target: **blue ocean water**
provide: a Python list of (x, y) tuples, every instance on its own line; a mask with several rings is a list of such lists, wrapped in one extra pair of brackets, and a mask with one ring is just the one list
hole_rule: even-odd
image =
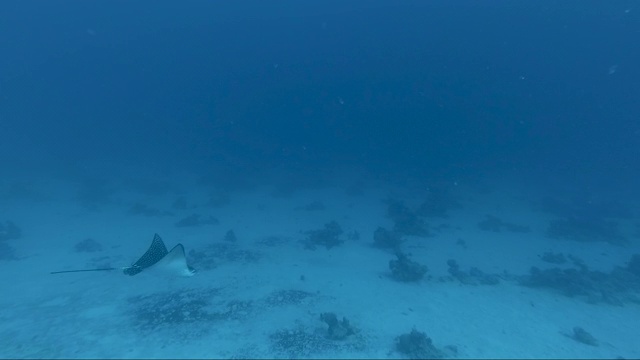
[(2, 133), (2, 160), (12, 171), (74, 171), (84, 165), (100, 162), (182, 167), (202, 173), (207, 164), (231, 154), (258, 168), (278, 165), (305, 168), (363, 165), (369, 170), (431, 172), (435, 169), (478, 171), (507, 168), (537, 169), (541, 177), (563, 170), (620, 180), (637, 176), (638, 143), (638, 46), (633, 37), (640, 30), (632, 2), (476, 2), (410, 1), (399, 4), (386, 1), (348, 2), (221, 2), (195, 1), (186, 4), (160, 1), (153, 4), (122, 2), (6, 2), (2, 3)]
[[(410, 242), (422, 235), (406, 223), (419, 218), (434, 227), (443, 222), (456, 229), (456, 209), (465, 209), (474, 230), (515, 233), (528, 227), (543, 240), (532, 250), (522, 246), (526, 267), (511, 271), (549, 285), (529, 270), (545, 249), (571, 255), (584, 250), (591, 254), (607, 253), (608, 261), (588, 258), (572, 262), (586, 278), (560, 277), (560, 282), (594, 281), (587, 271), (625, 269), (629, 277), (608, 281), (609, 301), (638, 311), (638, 297), (619, 295), (619, 287), (640, 290), (640, 268), (634, 268), (632, 256), (640, 251), (640, 65), (640, 7), (636, 1), (443, 1), (439, 0), (275, 1), (7, 1), (0, 2), (0, 169), (2, 204), (0, 223), (6, 234), (14, 223), (22, 229), (22, 239), (0, 239), (19, 260), (0, 261), (9, 273), (36, 252), (40, 239), (28, 234), (48, 232), (25, 212), (36, 192), (47, 197), (52, 182), (70, 185), (68, 201), (87, 200), (92, 206), (78, 210), (98, 223), (112, 221), (94, 214), (100, 206), (113, 206), (116, 191), (149, 194), (143, 201), (162, 208), (160, 196), (188, 191), (193, 184), (179, 180), (183, 173), (193, 177), (204, 192), (214, 191), (223, 205), (262, 187), (272, 187), (274, 200), (308, 201), (295, 196), (297, 190), (340, 188), (340, 195), (356, 206), (374, 201), (381, 216), (360, 227), (342, 225), (370, 243), (378, 226), (393, 228)], [(308, 222), (283, 232), (302, 239), (301, 233), (354, 215), (346, 213), (308, 217)], [(576, 352), (577, 357), (639, 356), (637, 344), (613, 344), (624, 351)], [(522, 356), (527, 354), (484, 351), (458, 344), (457, 357)], [(4, 356), (74, 357), (67, 351), (30, 353), (4, 344)], [(446, 260), (457, 253), (442, 253), (440, 265), (431, 264), (414, 249), (414, 258), (460, 281)], [(515, 193), (524, 206), (482, 202)], [(176, 240), (201, 236), (172, 226), (180, 218), (167, 220)], [(146, 223), (130, 223), (148, 236), (134, 250), (143, 249), (155, 231)], [(489, 262), (485, 253), (467, 255), (465, 265)], [(421, 356), (396, 349), (389, 335), (389, 356)], [(101, 237), (98, 224), (94, 236), (88, 231), (66, 238), (74, 243), (86, 236)], [(533, 356), (572, 356), (567, 352), (532, 352)], [(220, 219), (220, 233), (241, 226)], [(428, 214), (428, 210), (450, 211), (448, 220)], [(55, 231), (65, 235), (71, 229), (60, 224)], [(145, 357), (144, 353), (103, 355)], [(417, 323), (416, 328), (430, 335), (430, 329)], [(217, 218), (234, 210), (215, 210)], [(306, 209), (325, 208), (327, 200)], [(251, 241), (273, 234), (255, 233)], [(327, 356), (301, 352), (291, 356)], [(120, 200), (125, 209), (135, 199)], [(452, 244), (464, 236), (451, 234)], [(382, 271), (393, 254), (382, 260)], [(578, 338), (578, 331), (561, 339)], [(101, 356), (80, 351), (80, 356)], [(519, 214), (511, 223), (508, 214)]]

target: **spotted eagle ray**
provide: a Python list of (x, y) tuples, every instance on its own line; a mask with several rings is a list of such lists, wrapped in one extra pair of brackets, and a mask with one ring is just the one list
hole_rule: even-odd
[(159, 234), (155, 234), (151, 244), (147, 251), (134, 263), (130, 266), (117, 268), (113, 267), (105, 268), (70, 270), (50, 272), (53, 274), (78, 272), (123, 270), (123, 273), (130, 276), (133, 276), (150, 269), (159, 270), (170, 275), (185, 276), (192, 276), (196, 270), (187, 264), (184, 248), (182, 244), (177, 244), (169, 252)]

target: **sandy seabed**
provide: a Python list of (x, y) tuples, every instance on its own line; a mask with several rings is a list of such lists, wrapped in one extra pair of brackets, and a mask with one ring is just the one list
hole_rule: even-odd
[[(344, 186), (302, 188), (289, 192), (276, 192), (269, 186), (220, 193), (195, 182), (171, 182), (169, 187), (146, 192), (134, 187), (120, 187), (107, 195), (93, 198), (79, 190), (80, 184), (61, 181), (39, 181), (20, 186), (20, 192), (12, 182), (1, 183), (0, 221), (12, 221), (23, 230), (19, 239), (5, 240), (15, 251), (13, 258), (0, 261), (0, 358), (17, 358), (408, 358), (396, 348), (397, 337), (416, 329), (431, 338), (435, 347), (447, 350), (447, 357), (469, 358), (640, 358), (638, 335), (640, 304), (593, 303), (579, 296), (570, 297), (556, 291), (519, 285), (516, 276), (528, 274), (531, 267), (552, 268), (539, 257), (544, 251), (569, 253), (603, 272), (624, 264), (639, 248), (636, 237), (629, 246), (551, 239), (545, 233), (550, 215), (533, 209), (527, 194), (498, 186), (495, 191), (478, 191), (460, 184), (454, 194), (460, 205), (448, 211), (448, 217), (424, 219), (432, 229), (430, 237), (404, 236), (403, 249), (413, 260), (428, 267), (427, 277), (417, 282), (398, 282), (392, 278), (388, 262), (395, 259), (393, 251), (372, 247), (374, 231), (379, 227), (393, 228), (384, 199), (396, 198), (413, 207), (422, 201), (421, 194), (373, 181), (363, 181), (362, 192), (346, 191)], [(198, 270), (194, 277), (178, 278), (147, 272), (131, 277), (119, 271), (92, 272), (51, 275), (49, 271), (130, 265), (146, 250), (155, 232), (161, 235), (168, 247), (182, 242), (192, 265)], [(455, 259), (463, 269), (475, 267), (500, 277), (498, 285), (464, 284), (448, 274), (447, 259)], [(341, 226), (343, 243), (331, 248), (307, 246), (308, 231), (320, 228), (334, 220)], [(331, 340), (320, 314), (329, 312), (347, 318), (355, 332), (343, 340)], [(530, 228), (529, 232), (487, 231), (477, 226), (488, 214)], [(572, 337), (574, 327), (584, 328), (598, 340), (597, 347), (581, 343)], [(77, 243), (92, 238), (101, 249), (76, 249)], [(196, 214), (202, 222), (178, 227), (176, 222)], [(224, 240), (229, 229), (234, 231), (237, 241)]]

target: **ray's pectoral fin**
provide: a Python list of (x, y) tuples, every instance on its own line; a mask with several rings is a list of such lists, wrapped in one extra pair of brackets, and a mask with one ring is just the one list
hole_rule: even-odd
[(155, 234), (151, 244), (147, 251), (133, 264), (129, 267), (124, 268), (123, 271), (126, 274), (131, 276), (135, 275), (152, 266), (165, 257), (168, 253), (167, 249), (163, 241), (158, 234)]
[(195, 274), (195, 269), (189, 266), (187, 262), (184, 248), (182, 244), (176, 244), (169, 253), (154, 265), (151, 267), (155, 270), (159, 270), (170, 275), (183, 276), (191, 276)]

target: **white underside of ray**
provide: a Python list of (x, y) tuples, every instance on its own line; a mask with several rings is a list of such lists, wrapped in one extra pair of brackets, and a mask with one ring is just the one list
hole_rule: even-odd
[(171, 251), (155, 264), (144, 270), (144, 272), (152, 272), (159, 275), (185, 277), (193, 276), (194, 272), (188, 268), (183, 245), (176, 245)]

